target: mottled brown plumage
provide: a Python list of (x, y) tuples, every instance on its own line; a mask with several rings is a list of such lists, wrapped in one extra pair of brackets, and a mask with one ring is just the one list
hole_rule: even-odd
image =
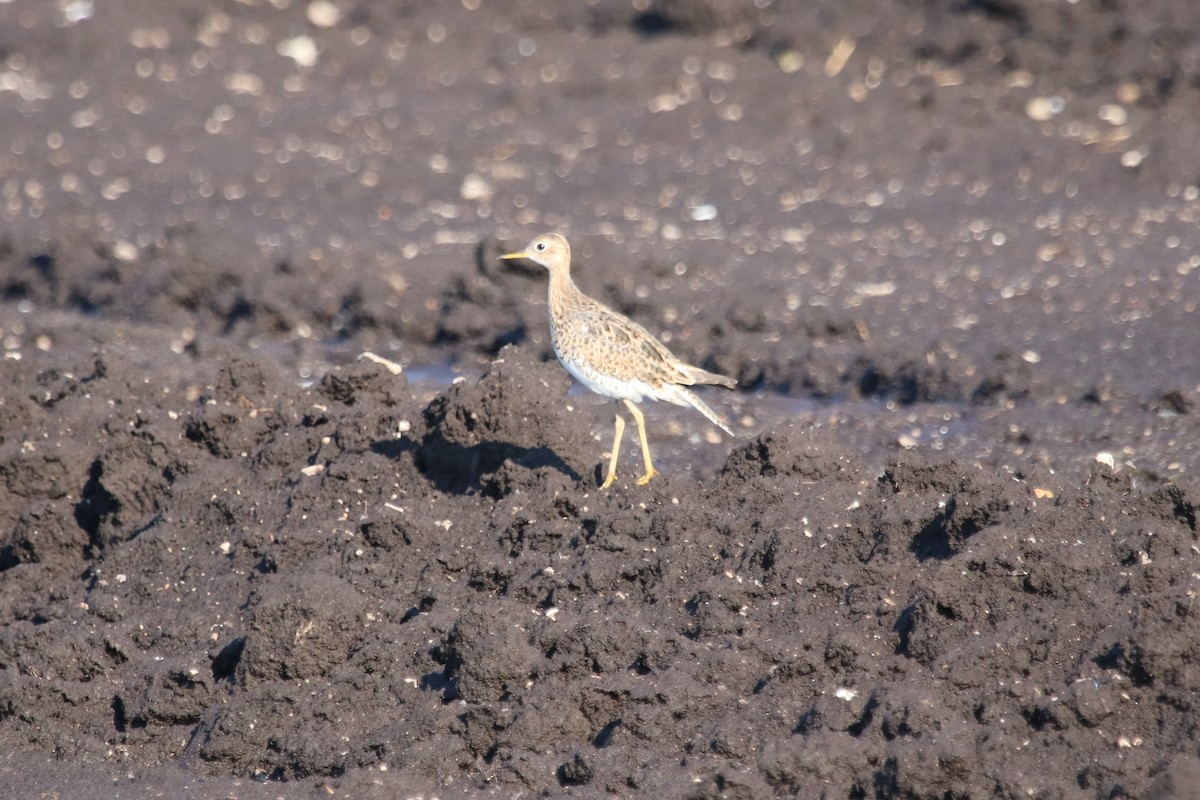
[[(551, 233), (538, 236), (524, 250), (500, 256), (504, 259), (528, 259), (549, 270), (549, 315), (553, 349), (566, 370), (593, 392), (623, 401), (637, 423), (645, 470), (637, 482), (642, 486), (657, 474), (652, 464), (647, 441), (643, 414), (635, 404), (648, 398), (694, 408), (727, 433), (733, 435), (712, 409), (688, 388), (699, 383), (734, 388), (736, 380), (683, 363), (642, 326), (582, 293), (570, 276), (570, 246), (563, 236)], [(616, 464), (625, 425), (624, 419), (619, 412), (616, 416), (614, 441), (607, 473), (601, 488), (609, 488), (616, 479)]]

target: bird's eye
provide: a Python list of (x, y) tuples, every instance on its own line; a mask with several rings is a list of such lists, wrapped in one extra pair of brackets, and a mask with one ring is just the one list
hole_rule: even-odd
[(536, 246), (536, 250), (542, 251), (546, 249), (546, 244), (543, 242), (539, 242)]

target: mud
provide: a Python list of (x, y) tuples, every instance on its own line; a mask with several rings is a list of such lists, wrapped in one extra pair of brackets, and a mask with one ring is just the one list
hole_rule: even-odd
[[(1186, 0), (1132, 4), (623, 2), (300, 3), (16, 2), (0, 5), (0, 763), (0, 795), (18, 797), (412, 797), (1197, 798), (1200, 776), (1195, 690), (1200, 678), (1199, 424), (1200, 20)], [(738, 392), (705, 394), (738, 435), (730, 440), (697, 415), (651, 403), (646, 410), (659, 478), (639, 488), (637, 447), (627, 440), (617, 486), (597, 491), (614, 406), (573, 386), (548, 349), (543, 272), (495, 260), (546, 228), (570, 234), (583, 288), (646, 325), (689, 361), (739, 378)]]

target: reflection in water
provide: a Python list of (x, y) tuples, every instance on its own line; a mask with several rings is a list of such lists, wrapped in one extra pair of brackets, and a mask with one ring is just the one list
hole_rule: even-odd
[(457, 370), (448, 362), (438, 364), (406, 367), (404, 373), (407, 377), (411, 385), (416, 385), (423, 389), (445, 389), (452, 385), (457, 377), (470, 378)]

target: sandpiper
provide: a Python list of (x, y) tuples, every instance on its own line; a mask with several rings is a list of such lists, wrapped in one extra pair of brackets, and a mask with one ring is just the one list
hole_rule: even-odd
[[(538, 236), (524, 250), (499, 256), (503, 259), (527, 259), (549, 270), (549, 317), (553, 349), (560, 362), (571, 375), (593, 392), (623, 401), (637, 424), (645, 471), (636, 482), (643, 486), (658, 473), (653, 466), (647, 440), (643, 413), (636, 404), (647, 398), (694, 408), (729, 435), (734, 435), (712, 409), (687, 387), (699, 384), (711, 384), (733, 389), (736, 380), (683, 363), (642, 326), (583, 293), (570, 277), (571, 252), (567, 240), (559, 234), (549, 233)], [(615, 481), (618, 456), (626, 421), (618, 409), (615, 418), (614, 441), (605, 478), (600, 488), (608, 489)]]

